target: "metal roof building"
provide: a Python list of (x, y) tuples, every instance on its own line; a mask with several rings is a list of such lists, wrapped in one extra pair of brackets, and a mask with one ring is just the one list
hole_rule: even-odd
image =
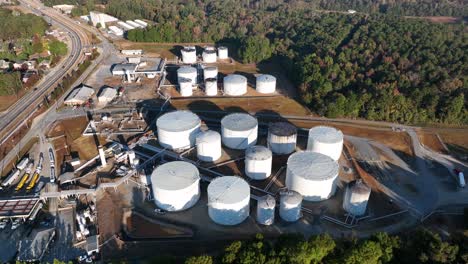
[(39, 203), (39, 198), (20, 198), (16, 199), (0, 200), (0, 219), (7, 218), (25, 218), (29, 217), (31, 213), (34, 209)]
[(81, 105), (83, 104), (93, 96), (95, 92), (91, 87), (84, 85), (74, 89), (67, 97), (64, 102), (67, 105)]

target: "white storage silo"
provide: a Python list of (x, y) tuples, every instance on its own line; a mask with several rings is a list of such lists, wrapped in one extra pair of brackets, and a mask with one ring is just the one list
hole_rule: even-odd
[(197, 62), (196, 49), (194, 46), (189, 46), (185, 47), (181, 50), (182, 58), (183, 63), (188, 64), (192, 64)]
[(274, 93), (276, 89), (276, 79), (274, 76), (267, 74), (263, 74), (256, 77), (256, 91), (260, 93), (266, 94), (270, 93)]
[(208, 213), (210, 218), (216, 223), (223, 225), (236, 225), (241, 223), (249, 216), (250, 192), (250, 187), (244, 179), (234, 176), (225, 176), (223, 177), (219, 177), (212, 180), (207, 189), (208, 199)]
[(218, 75), (218, 68), (215, 66), (207, 66), (209, 67), (205, 67), (203, 70), (204, 79), (206, 80), (207, 79), (213, 78), (217, 79)]
[(222, 141), (225, 146), (232, 149), (245, 149), (256, 144), (257, 139), (258, 127), (258, 123), (256, 118), (248, 114), (240, 113), (235, 113), (225, 116), (221, 121), (221, 127)]
[(128, 161), (129, 165), (133, 166), (135, 165), (134, 162), (136, 158), (136, 155), (134, 151), (132, 150), (131, 150), (127, 152)]
[(218, 58), (221, 59), (226, 59), (230, 58), (228, 56), (228, 48), (223, 46), (219, 46), (221, 47), (218, 47)]
[(227, 95), (234, 96), (239, 96), (244, 94), (247, 93), (247, 78), (241, 75), (235, 74), (231, 74), (223, 78), (224, 93)]
[(182, 80), (187, 79), (191, 80), (191, 81), (194, 86), (197, 82), (197, 69), (193, 67), (187, 66), (182, 66), (177, 70), (177, 74), (179, 85), (181, 81)]
[(196, 139), (197, 155), (198, 159), (207, 162), (213, 162), (219, 159), (222, 156), (221, 138), (220, 134), (215, 131), (209, 130), (207, 131), (201, 132), (197, 135)]
[(270, 195), (265, 195), (267, 196), (260, 197), (257, 202), (257, 206), (256, 217), (258, 223), (264, 225), (270, 225), (274, 223), (276, 202), (274, 197)]
[(202, 54), (203, 62), (206, 63), (216, 63), (217, 57), (216, 49), (213, 47), (206, 47), (203, 52)]
[(297, 128), (293, 125), (289, 123), (285, 122), (278, 122), (269, 124), (268, 135), (267, 139), (269, 148), (271, 149), (273, 153), (278, 154), (289, 154), (295, 151), (296, 147), (297, 137)]
[(262, 180), (267, 178), (271, 175), (272, 163), (272, 152), (267, 148), (263, 146), (253, 146), (248, 148), (247, 148), (245, 156), (245, 172), (248, 177), (254, 180)]
[(323, 154), (309, 151), (292, 153), (287, 162), (286, 185), (289, 190), (297, 191), (302, 195), (304, 200), (311, 201), (319, 201), (327, 199), (335, 193), (338, 178), (339, 168), (338, 162)]
[(216, 96), (218, 91), (217, 83), (217, 79), (213, 78), (210, 78), (205, 80), (205, 94), (208, 96)]
[(192, 96), (193, 92), (192, 82), (190, 79), (184, 78), (179, 78), (179, 91), (181, 96), (185, 97)]
[(200, 178), (198, 169), (193, 164), (182, 161), (172, 161), (159, 166), (154, 170), (151, 176), (151, 182), (155, 204), (160, 208), (167, 211), (178, 211), (187, 209), (193, 206), (198, 200), (200, 196), (200, 188), (199, 184)]
[(302, 216), (301, 209), (302, 205), (302, 201), (303, 199), (300, 193), (293, 191), (286, 191), (280, 193), (280, 205), (279, 214), (282, 219), (288, 222), (294, 222), (299, 220)]
[(310, 129), (308, 137), (307, 150), (308, 150), (324, 154), (330, 157), (335, 160), (337, 160), (340, 158), (343, 146), (343, 133), (339, 130), (332, 127), (321, 126), (317, 126)]
[(201, 121), (199, 117), (195, 114), (189, 111), (173, 111), (165, 114), (158, 118), (156, 123), (157, 127), (158, 140), (160, 145), (166, 148), (174, 150), (175, 149), (186, 149), (194, 146), (196, 137), (200, 130)]
[(371, 188), (366, 185), (362, 180), (358, 180), (347, 185), (343, 202), (343, 209), (349, 213), (355, 216), (361, 216), (365, 214), (367, 206), (371, 192)]

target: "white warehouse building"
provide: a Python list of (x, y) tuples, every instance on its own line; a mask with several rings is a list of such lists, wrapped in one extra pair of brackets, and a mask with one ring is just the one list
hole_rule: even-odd
[(160, 208), (167, 211), (179, 211), (187, 209), (193, 206), (199, 200), (200, 194), (200, 187), (199, 185), (200, 177), (198, 169), (192, 164), (184, 161), (173, 161), (161, 165), (154, 170), (151, 176), (151, 181), (155, 204)]
[(117, 90), (113, 88), (109, 87), (105, 87), (107, 88), (103, 88), (97, 98), (99, 102), (108, 103), (112, 101), (117, 95)]
[(79, 105), (83, 105), (84, 104), (94, 95), (95, 91), (91, 87), (84, 85), (74, 89), (67, 97), (64, 101), (64, 104), (71, 106)]
[(287, 162), (286, 185), (289, 190), (296, 191), (302, 195), (304, 200), (309, 201), (320, 201), (328, 199), (335, 193), (338, 179), (339, 167), (338, 162), (323, 154), (309, 151), (302, 152), (296, 152), (289, 157)]

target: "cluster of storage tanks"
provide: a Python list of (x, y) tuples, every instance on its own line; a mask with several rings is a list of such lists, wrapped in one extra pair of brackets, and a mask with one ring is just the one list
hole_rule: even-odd
[[(285, 183), (288, 191), (280, 192), (279, 216), (286, 221), (297, 221), (301, 216), (302, 201), (320, 201), (330, 198), (336, 192), (339, 170), (338, 160), (341, 154), (343, 142), (343, 134), (339, 130), (329, 127), (318, 126), (310, 129), (306, 151), (296, 151), (297, 129), (292, 124), (284, 122), (273, 123), (269, 125), (267, 143), (268, 147), (257, 145), (258, 129), (258, 122), (255, 117), (244, 113), (235, 113), (227, 115), (221, 120), (221, 133), (211, 130), (201, 131), (201, 120), (197, 115), (189, 111), (175, 111), (162, 115), (157, 121), (157, 136), (162, 147), (177, 151), (196, 148), (198, 160), (206, 162), (217, 162), (223, 155), (222, 145), (228, 148), (245, 151), (245, 174), (252, 180), (263, 180), (271, 177), (273, 155), (289, 155), (287, 166)], [(200, 176), (196, 166), (188, 162), (177, 161), (164, 164), (155, 169), (151, 176), (156, 206), (168, 211), (176, 211), (188, 209), (196, 203), (200, 196)], [(215, 223), (226, 225), (237, 225), (249, 217), (250, 199), (250, 186), (244, 179), (234, 176), (226, 176), (213, 179), (208, 187), (208, 214)], [(364, 215), (371, 190), (363, 182), (357, 182), (347, 187), (343, 207), (347, 212), (356, 216)], [(272, 195), (258, 198), (257, 209), (257, 219), (259, 223), (267, 225), (274, 222), (276, 200)]]
[[(192, 96), (194, 87), (196, 87), (199, 78), (197, 68), (188, 65), (180, 67), (177, 71), (177, 77), (181, 96), (187, 97)], [(246, 94), (248, 82), (246, 77), (238, 74), (230, 74), (223, 78), (223, 94), (230, 96), (240, 96)], [(214, 96), (218, 95), (218, 69), (216, 66), (204, 65), (202, 69), (203, 75), (202, 79), (205, 87), (205, 94), (208, 96)], [(225, 47), (218, 47), (218, 49), (210, 46), (205, 48), (202, 54), (202, 61), (207, 64), (216, 63), (218, 59), (228, 59), (228, 49)], [(256, 77), (256, 88), (257, 92), (264, 94), (274, 93), (276, 90), (276, 79), (274, 76), (267, 74), (263, 74)], [(197, 57), (196, 48), (193, 46), (188, 46), (181, 49), (182, 61), (185, 64), (193, 64), (197, 63)]]

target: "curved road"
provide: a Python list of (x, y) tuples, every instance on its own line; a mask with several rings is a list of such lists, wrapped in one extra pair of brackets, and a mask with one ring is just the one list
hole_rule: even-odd
[(48, 9), (43, 7), (37, 3), (32, 1), (20, 0), (19, 2), (27, 8), (32, 10), (35, 13), (39, 13), (43, 14), (53, 21), (57, 25), (65, 30), (69, 34), (71, 42), (71, 46), (69, 46), (69, 54), (54, 70), (44, 77), (36, 87), (37, 89), (29, 92), (26, 94), (0, 116), (0, 135), (2, 135), (0, 143), (3, 143), (19, 124), (31, 116), (36, 110), (39, 105), (55, 86), (55, 84), (75, 68), (85, 58), (81, 48), (88, 43), (86, 34), (80, 31), (74, 22)]

